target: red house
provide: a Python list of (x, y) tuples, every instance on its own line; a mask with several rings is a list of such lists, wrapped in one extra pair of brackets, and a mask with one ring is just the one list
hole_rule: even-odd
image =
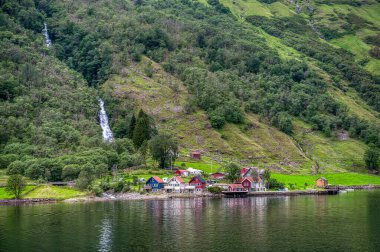
[(243, 187), (242, 184), (230, 184), (228, 188), (228, 191), (233, 192), (238, 192), (247, 191), (246, 188)]
[(201, 158), (201, 151), (191, 151), (190, 153), (190, 157), (194, 159), (200, 160)]
[(206, 182), (202, 177), (198, 176), (194, 176), (190, 181), (189, 184), (190, 186), (194, 186), (195, 188), (195, 192), (199, 192), (203, 191), (203, 190), (206, 186)]
[(252, 184), (253, 186), (254, 181), (252, 177), (248, 177), (246, 178), (239, 178), (236, 182), (236, 184), (240, 184), (244, 187), (246, 191), (251, 191), (253, 187)]
[(220, 172), (217, 172), (212, 174), (211, 173), (210, 178), (218, 180), (223, 179), (225, 178), (225, 174)]
[(175, 173), (177, 176), (186, 177), (190, 174), (189, 173), (187, 170), (179, 170), (179, 169), (175, 171)]

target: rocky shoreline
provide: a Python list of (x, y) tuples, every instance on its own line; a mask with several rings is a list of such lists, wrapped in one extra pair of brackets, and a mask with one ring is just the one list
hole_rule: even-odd
[(41, 204), (50, 203), (54, 203), (58, 201), (57, 199), (49, 198), (46, 198), (42, 199), (14, 199), (0, 200), (0, 205), (16, 205), (33, 204)]
[[(53, 198), (47, 199), (22, 199), (16, 200), (14, 199), (0, 200), (0, 205), (14, 205), (35, 204), (39, 204), (63, 202), (68, 203), (91, 202), (121, 201), (128, 200), (165, 200), (169, 199), (202, 198), (222, 198), (226, 197), (222, 194), (201, 193), (197, 194), (189, 193), (170, 193), (172, 194), (164, 193), (159, 193), (143, 194), (135, 192), (133, 193), (105, 194), (101, 197), (95, 196), (87, 196), (67, 199), (62, 201)], [(257, 197), (280, 196), (291, 196), (314, 195), (328, 195), (330, 190), (344, 190), (348, 189), (361, 190), (369, 190), (380, 189), (380, 186), (342, 186), (338, 188), (329, 188), (321, 190), (314, 190), (316, 189), (308, 190), (282, 191), (251, 192), (246, 195), (249, 197)]]

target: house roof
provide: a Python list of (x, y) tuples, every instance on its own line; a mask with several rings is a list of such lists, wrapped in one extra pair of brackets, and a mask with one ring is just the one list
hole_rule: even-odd
[(251, 181), (249, 182), (254, 182), (254, 179), (252, 177), (248, 177), (246, 178), (241, 178), (237, 179), (235, 183), (237, 183), (235, 184), (241, 183), (246, 180)]
[(159, 183), (164, 183), (162, 179), (157, 176), (153, 176), (154, 179)]
[(219, 172), (217, 172), (212, 174), (209, 176), (218, 177), (224, 177), (225, 175), (226, 174)]
[(197, 178), (203, 183), (207, 183), (206, 182), (203, 178), (198, 175), (199, 176), (195, 176), (190, 180), (189, 184), (190, 183)]
[(175, 177), (172, 177), (170, 181), (174, 180), (175, 178), (176, 181), (180, 183), (184, 183), (184, 181), (181, 177), (177, 176), (173, 176)]
[(240, 184), (230, 184), (229, 187), (234, 188), (245, 188)]
[(241, 175), (244, 175), (251, 169), (247, 167), (243, 167), (241, 170)]
[(178, 170), (180, 169), (176, 170), (176, 174), (178, 172), (181, 174), (188, 172), (187, 170)]
[(328, 181), (326, 178), (322, 177), (317, 179), (318, 180)]
[(259, 183), (257, 182), (261, 182), (264, 180), (260, 177), (262, 176), (258, 176), (255, 178), (251, 178), (253, 182)]

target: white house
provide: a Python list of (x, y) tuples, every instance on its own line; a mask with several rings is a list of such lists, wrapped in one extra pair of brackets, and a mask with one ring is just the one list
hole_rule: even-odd
[(184, 180), (180, 177), (178, 176), (174, 176), (168, 181), (168, 185), (164, 187), (165, 191), (168, 192), (181, 193), (185, 191), (185, 184)]
[(190, 174), (195, 176), (200, 175), (203, 173), (201, 172), (203, 171), (199, 170), (189, 167), (187, 170)]

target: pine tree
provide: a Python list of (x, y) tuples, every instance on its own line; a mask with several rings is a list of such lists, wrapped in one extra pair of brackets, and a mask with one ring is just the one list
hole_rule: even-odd
[(131, 119), (130, 121), (128, 134), (128, 138), (133, 139), (133, 136), (136, 125), (136, 118), (134, 114), (133, 114)]
[(142, 110), (139, 111), (141, 112), (139, 112), (136, 124), (133, 134), (133, 141), (136, 147), (139, 148), (145, 141), (149, 140), (151, 136), (150, 131), (150, 120), (147, 114)]

